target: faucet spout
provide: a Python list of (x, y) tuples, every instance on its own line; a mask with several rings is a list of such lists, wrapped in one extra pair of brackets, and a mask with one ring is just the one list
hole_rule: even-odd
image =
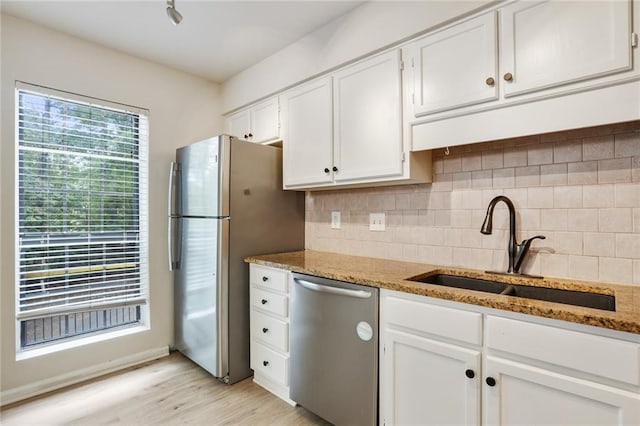
[(515, 268), (517, 253), (518, 249), (516, 241), (516, 219), (515, 208), (512, 202), (508, 197), (500, 195), (492, 199), (489, 204), (485, 218), (480, 231), (482, 234), (489, 235), (492, 233), (492, 219), (495, 206), (498, 202), (504, 202), (507, 206), (509, 213), (509, 231), (508, 254), (509, 264), (507, 272), (510, 274), (517, 273), (517, 268)]

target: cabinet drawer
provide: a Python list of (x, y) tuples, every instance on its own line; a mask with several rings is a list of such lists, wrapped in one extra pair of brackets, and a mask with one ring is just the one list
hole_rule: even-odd
[(251, 290), (251, 305), (256, 308), (267, 311), (280, 316), (287, 317), (288, 313), (288, 298), (286, 295), (278, 294), (263, 290), (258, 288), (252, 287)]
[(276, 348), (285, 352), (288, 352), (288, 342), (289, 338), (288, 333), (288, 323), (271, 317), (252, 309), (251, 328), (251, 333), (253, 338), (269, 344)]
[(383, 298), (385, 314), (383, 320), (385, 324), (390, 324), (412, 329), (439, 336), (478, 345), (482, 345), (482, 315), (478, 313), (459, 310), (429, 304), (425, 302), (410, 300), (393, 296), (388, 296)]
[(275, 381), (285, 386), (288, 386), (289, 357), (280, 354), (272, 350), (253, 340), (251, 342), (251, 367), (254, 371), (262, 373), (268, 376)]
[(488, 347), (494, 349), (603, 377), (635, 385), (640, 385), (640, 345), (634, 343), (558, 328), (503, 318), (488, 316), (486, 338)]
[(260, 266), (252, 264), (250, 268), (250, 281), (252, 285), (271, 289), (277, 291), (284, 292), (288, 292), (288, 284), (287, 279), (288, 275), (287, 271), (268, 267)]

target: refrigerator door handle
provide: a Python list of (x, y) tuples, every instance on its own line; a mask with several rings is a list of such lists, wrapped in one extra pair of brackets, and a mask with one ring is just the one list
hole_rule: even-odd
[(174, 177), (177, 171), (177, 163), (172, 161), (170, 164), (169, 178), (168, 183), (168, 197), (167, 212), (168, 216), (167, 237), (168, 245), (167, 243), (168, 259), (168, 263), (169, 271), (173, 271), (179, 267), (179, 262), (174, 260), (174, 239), (173, 224), (176, 219), (173, 209), (174, 205)]
[(321, 285), (297, 278), (293, 280), (303, 287), (312, 291), (321, 292), (364, 299), (372, 297), (372, 293), (367, 291), (361, 290), (353, 290), (335, 287)]

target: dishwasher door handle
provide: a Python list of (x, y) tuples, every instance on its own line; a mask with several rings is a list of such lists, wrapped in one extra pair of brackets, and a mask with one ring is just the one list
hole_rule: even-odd
[(361, 290), (353, 290), (329, 286), (321, 285), (308, 281), (297, 278), (294, 278), (294, 281), (301, 285), (301, 286), (305, 288), (313, 291), (333, 294), (364, 299), (370, 298), (372, 295), (372, 293), (367, 291)]

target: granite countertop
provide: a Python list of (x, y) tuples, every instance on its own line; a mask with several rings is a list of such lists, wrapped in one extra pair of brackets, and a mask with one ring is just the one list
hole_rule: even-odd
[[(306, 250), (300, 251), (247, 257), (244, 261), (267, 266), (375, 287), (405, 292), (527, 314), (550, 318), (633, 333), (640, 334), (640, 286), (590, 282), (547, 277), (540, 279), (486, 273), (482, 271), (476, 270), (347, 255), (335, 253)], [(614, 295), (616, 300), (616, 312), (536, 300), (408, 281), (406, 278), (422, 275), (430, 275), (435, 273), (460, 275), (510, 283), (516, 282), (521, 285), (539, 286)]]

